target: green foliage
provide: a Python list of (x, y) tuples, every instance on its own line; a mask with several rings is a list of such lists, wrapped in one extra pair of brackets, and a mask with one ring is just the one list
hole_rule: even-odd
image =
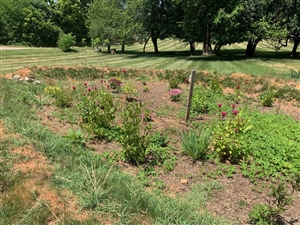
[(156, 146), (162, 147), (166, 147), (168, 144), (168, 136), (164, 134), (159, 132), (155, 132), (155, 133), (151, 135), (149, 140), (150, 142), (150, 144), (152, 144)]
[(63, 88), (61, 90), (54, 93), (55, 103), (56, 106), (60, 108), (65, 108), (70, 107), (74, 97), (74, 91)]
[(245, 146), (244, 140), (246, 137), (246, 133), (251, 129), (253, 125), (249, 125), (250, 120), (245, 117), (241, 111), (236, 115), (233, 113), (227, 120), (225, 117), (221, 119), (214, 129), (213, 134), (213, 139), (212, 144), (214, 149), (217, 153), (221, 159), (225, 159), (230, 158), (232, 162), (236, 162), (249, 156), (249, 152), (246, 151)]
[(211, 130), (209, 129), (205, 130), (202, 128), (203, 129), (195, 130), (191, 129), (191, 130), (182, 133), (181, 142), (184, 152), (194, 160), (194, 162), (199, 159), (204, 159), (207, 157), (208, 147), (210, 143), (211, 139)]
[(290, 86), (291, 85), (284, 85), (284, 86), (277, 89), (274, 95), (275, 98), (278, 98), (283, 99), (289, 101), (293, 100), (294, 99), (299, 102), (300, 102), (300, 92), (299, 90), (295, 88)]
[(290, 72), (290, 77), (293, 79), (299, 80), (300, 78), (300, 68), (298, 71), (292, 70)]
[(177, 88), (180, 86), (178, 85), (182, 83), (182, 82), (181, 78), (177, 76), (175, 76), (171, 77), (169, 80), (168, 78), (169, 83), (169, 87), (170, 89)]
[(57, 45), (59, 48), (60, 49), (64, 52), (72, 51), (71, 50), (70, 46), (75, 45), (76, 41), (75, 42), (76, 37), (71, 35), (73, 34), (72, 33), (64, 34), (65, 33), (60, 33), (57, 43)]
[(243, 140), (244, 144), (243, 149), (251, 155), (253, 160), (247, 163), (248, 162), (240, 164), (244, 176), (248, 177), (252, 180), (257, 179), (265, 179), (278, 180), (279, 178), (283, 179), (283, 176), (289, 177), (295, 172), (299, 171), (299, 166), (300, 150), (299, 146), (300, 140), (300, 127), (299, 123), (296, 123), (294, 119), (282, 114), (269, 113), (251, 112), (251, 114), (247, 113), (249, 119), (250, 119), (253, 126), (247, 133), (247, 138)]
[(86, 131), (90, 134), (101, 138), (105, 137), (105, 131), (110, 129), (113, 122), (115, 118), (114, 112), (115, 114), (116, 109), (114, 105), (114, 100), (112, 96), (108, 93), (103, 90), (92, 90), (83, 95), (80, 96), (79, 101), (76, 106), (80, 120), (80, 125), (82, 129)]
[(215, 75), (216, 76), (213, 76), (209, 83), (210, 88), (214, 94), (215, 93), (219, 94), (223, 93), (220, 79)]
[(273, 185), (271, 185), (271, 191), (270, 195), (272, 199), (269, 203), (270, 204), (259, 204), (255, 205), (253, 209), (249, 214), (249, 222), (260, 225), (268, 225), (277, 224), (278, 216), (280, 216), (283, 212), (287, 210), (287, 207), (292, 205), (292, 195), (295, 190), (293, 185), (293, 190), (289, 193), (287, 186), (283, 183), (279, 183), (277, 186)]
[(126, 95), (126, 99), (129, 100), (133, 99), (133, 96), (136, 96), (138, 92), (137, 93), (137, 89), (131, 85), (131, 84), (127, 82), (121, 89), (124, 94)]
[(272, 107), (275, 100), (274, 95), (275, 97), (275, 91), (273, 90), (269, 90), (265, 92), (260, 95), (259, 94), (259, 99), (260, 99), (263, 106), (268, 107)]
[(149, 111), (144, 110), (144, 104), (140, 103), (126, 103), (126, 104), (122, 111), (122, 119), (123, 119), (121, 127), (120, 142), (124, 150), (124, 158), (129, 161), (137, 163), (137, 164), (145, 162), (148, 152), (149, 138), (151, 127), (151, 123), (144, 119), (149, 117)]
[[(223, 95), (215, 92), (209, 88), (201, 86), (198, 86), (194, 88), (192, 102), (191, 109), (191, 113), (194, 114), (202, 114), (212, 112), (217, 112), (218, 110), (218, 103), (220, 99), (224, 99)], [(218, 92), (218, 88), (214, 91)]]
[(85, 141), (86, 141), (84, 137), (83, 133), (82, 133), (80, 128), (76, 130), (69, 128), (68, 131), (68, 135), (64, 136), (69, 139), (70, 139), (73, 144), (81, 145), (81, 146), (85, 145)]

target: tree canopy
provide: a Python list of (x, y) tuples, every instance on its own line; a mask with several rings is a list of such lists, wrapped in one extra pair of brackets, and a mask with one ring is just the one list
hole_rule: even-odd
[(261, 41), (267, 41), (275, 51), (290, 44), (294, 45), (290, 56), (295, 56), (300, 40), (300, 0), (163, 0), (25, 0), (2, 0), (0, 6), (0, 44), (12, 44), (17, 43), (38, 46), (55, 46), (60, 33), (70, 33), (76, 37), (77, 45), (84, 41), (97, 40), (98, 44), (105, 45), (109, 48), (113, 44), (121, 44), (123, 53), (126, 46), (137, 42), (146, 43), (151, 39), (155, 52), (159, 53), (158, 39), (175, 38), (187, 43), (191, 48), (191, 54), (195, 54), (194, 43), (203, 43), (202, 54), (218, 54), (221, 46), (238, 42), (249, 42), (245, 51), (245, 56), (254, 56), (256, 45)]

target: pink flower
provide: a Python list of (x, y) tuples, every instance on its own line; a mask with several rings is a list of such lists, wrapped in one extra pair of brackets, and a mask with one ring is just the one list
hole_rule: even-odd
[(91, 88), (88, 88), (89, 93), (91, 90)]
[(236, 105), (237, 104), (232, 104), (232, 109), (235, 109)]
[(48, 114), (47, 119), (50, 119), (50, 116)]
[(99, 74), (99, 75), (102, 79), (103, 75), (103, 74)]
[(219, 108), (223, 106), (222, 105), (221, 103), (218, 103), (218, 106)]
[(97, 90), (97, 87), (95, 87), (94, 90)]
[(126, 71), (126, 70), (122, 70), (122, 71), (125, 75)]
[(75, 90), (76, 88), (76, 86), (72, 86), (72, 89)]
[(227, 114), (228, 113), (224, 111), (222, 112), (221, 113), (222, 117), (224, 118)]
[(102, 83), (105, 81), (101, 80), (99, 81)]
[(188, 85), (189, 83), (189, 79), (187, 78), (186, 77), (185, 81)]
[(87, 86), (87, 82), (84, 82), (84, 86), (86, 87)]
[(110, 87), (109, 83), (107, 86), (108, 90)]
[(177, 96), (181, 94), (183, 92), (179, 89), (174, 89), (170, 90), (169, 94), (173, 96)]
[(237, 115), (238, 114), (238, 110), (234, 110), (232, 111), (234, 115)]
[(246, 81), (245, 84), (248, 84), (248, 81)]
[(86, 92), (85, 93), (84, 91), (83, 96), (86, 96)]
[(143, 113), (142, 115), (142, 119), (145, 119), (145, 115)]
[(240, 89), (240, 85), (239, 86), (238, 84), (237, 89)]

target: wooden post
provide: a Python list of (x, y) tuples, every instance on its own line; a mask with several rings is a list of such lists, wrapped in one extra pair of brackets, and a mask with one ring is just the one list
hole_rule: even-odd
[(191, 73), (189, 81), (190, 82), (189, 91), (187, 106), (185, 121), (186, 123), (189, 119), (190, 113), (190, 111), (192, 100), (193, 91), (194, 85), (194, 78), (196, 73), (197, 72), (193, 70)]

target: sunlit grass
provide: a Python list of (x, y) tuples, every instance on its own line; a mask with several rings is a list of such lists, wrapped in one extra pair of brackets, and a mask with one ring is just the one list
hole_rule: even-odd
[[(143, 48), (143, 44), (137, 44), (125, 47), (125, 54), (120, 54), (120, 46), (111, 46), (117, 49), (117, 54), (108, 54), (106, 47), (101, 47), (102, 52), (96, 52), (89, 47), (83, 48), (73, 47), (74, 51), (65, 53), (56, 48), (38, 48), (15, 50), (0, 50), (0, 74), (3, 75), (14, 72), (18, 69), (25, 67), (40, 66), (84, 66), (107, 67), (130, 68), (167, 69), (201, 70), (226, 74), (239, 73), (243, 73), (264, 76), (284, 76), (289, 73), (292, 69), (296, 71), (300, 70), (300, 58), (290, 59), (289, 55), (291, 47), (283, 49), (277, 53), (265, 42), (259, 43), (256, 52), (256, 56), (252, 58), (246, 58), (244, 55), (246, 47), (246, 43), (234, 44), (222, 47), (220, 56), (200, 56), (191, 57), (189, 54), (189, 48), (179, 41), (165, 40), (158, 43), (160, 52), (159, 55), (154, 54), (151, 42), (147, 43), (146, 54), (142, 53)], [(197, 52), (201, 55), (201, 45), (197, 44)]]

